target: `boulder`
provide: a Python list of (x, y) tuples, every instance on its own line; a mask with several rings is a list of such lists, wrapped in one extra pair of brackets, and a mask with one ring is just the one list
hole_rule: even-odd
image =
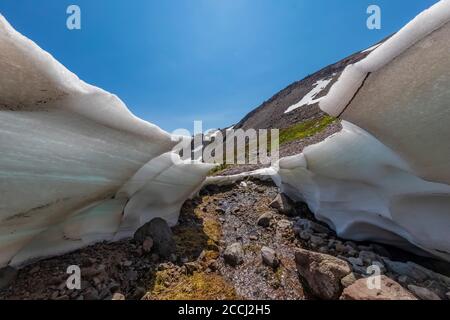
[(176, 246), (175, 242), (173, 238), (173, 234), (171, 230), (166, 221), (160, 218), (155, 218), (145, 225), (138, 229), (133, 238), (138, 242), (143, 243), (149, 236), (153, 241), (153, 248), (156, 253), (161, 256), (165, 258), (169, 258), (176, 250)]
[(344, 289), (340, 299), (345, 300), (418, 300), (415, 296), (405, 289), (399, 284), (386, 276), (382, 275), (380, 278), (380, 282), (381, 284), (380, 289), (369, 289), (368, 282), (367, 284), (368, 279), (363, 278), (358, 280), (348, 287)]
[(295, 259), (300, 276), (304, 279), (314, 295), (322, 299), (338, 299), (343, 289), (341, 281), (344, 277), (351, 273), (352, 270), (347, 262), (329, 255), (300, 249), (295, 252)]

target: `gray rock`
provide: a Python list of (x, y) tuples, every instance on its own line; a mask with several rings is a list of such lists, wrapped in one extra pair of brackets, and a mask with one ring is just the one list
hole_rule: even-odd
[(293, 201), (285, 195), (281, 193), (276, 196), (276, 198), (270, 203), (270, 207), (275, 209), (279, 212), (288, 216), (296, 216), (297, 214)]
[(244, 252), (241, 244), (237, 242), (236, 242), (227, 247), (224, 252), (223, 256), (226, 263), (234, 267), (235, 267), (243, 263), (244, 259)]
[(450, 300), (450, 292), (447, 292), (446, 295), (447, 299)]
[(311, 235), (310, 238), (311, 245), (312, 244), (316, 246), (320, 246), (324, 244), (325, 242), (323, 238), (313, 235)]
[(313, 294), (319, 298), (324, 299), (337, 299), (340, 295), (343, 289), (341, 281), (344, 277), (351, 273), (351, 268), (347, 262), (329, 255), (314, 252), (300, 249), (295, 252), (295, 260), (297, 265), (297, 269), (300, 275), (307, 283)]
[(18, 272), (15, 268), (8, 266), (7, 267), (0, 269), (0, 290), (2, 290), (8, 288), (15, 280), (17, 276)]
[(296, 228), (302, 230), (308, 230), (312, 232), (326, 234), (327, 236), (330, 232), (330, 229), (322, 225), (307, 219), (299, 219), (294, 223), (294, 228)]
[[(441, 282), (440, 282), (436, 280), (426, 280), (426, 281), (420, 284), (420, 286), (424, 287), (430, 290), (439, 296), (440, 298), (445, 300), (447, 298), (446, 296), (446, 292), (447, 292), (449, 288)], [(415, 283), (410, 283), (413, 284)]]
[(426, 288), (421, 287), (414, 285), (408, 285), (408, 288), (414, 295), (423, 300), (441, 300), (439, 296), (430, 290)]
[(270, 212), (265, 212), (267, 213), (264, 213), (258, 218), (257, 223), (259, 226), (264, 227), (269, 227), (273, 216), (272, 215)]
[(377, 254), (373, 253), (375, 252), (367, 251), (364, 250), (359, 252), (359, 257), (365, 264), (370, 265), (371, 265), (374, 260), (380, 260), (380, 259)]
[(310, 232), (305, 230), (306, 231), (302, 231), (299, 233), (299, 237), (302, 239), (308, 241), (306, 240), (310, 240), (311, 236), (311, 233)]
[(448, 287), (450, 287), (450, 278), (441, 274), (438, 273), (430, 270), (422, 266), (412, 262), (408, 261), (407, 264), (416, 270), (418, 270), (425, 274), (428, 278), (436, 280)]
[(169, 258), (171, 254), (175, 252), (176, 246), (175, 242), (173, 238), (173, 234), (171, 230), (166, 221), (160, 218), (156, 218), (154, 219), (137, 230), (133, 238), (140, 243), (143, 243), (147, 237), (151, 237), (153, 240), (153, 248), (156, 253), (165, 258)]
[(353, 265), (351, 266), (363, 266), (363, 264), (364, 264), (362, 259), (360, 258), (348, 257), (347, 260), (348, 261)]
[(261, 253), (262, 259), (265, 264), (273, 268), (277, 268), (279, 266), (279, 262), (280, 263), (274, 250), (268, 247), (264, 246), (263, 248), (262, 246)]
[(421, 282), (425, 281), (428, 277), (427, 275), (424, 271), (419, 268), (417, 268), (417, 265), (412, 263), (406, 263), (394, 261), (388, 260), (390, 259), (383, 258), (382, 260), (385, 265), (387, 269), (394, 273), (407, 276), (415, 281), (420, 282)]

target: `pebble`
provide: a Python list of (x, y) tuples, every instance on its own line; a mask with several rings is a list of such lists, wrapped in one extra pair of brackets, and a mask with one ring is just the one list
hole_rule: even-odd
[(114, 293), (112, 297), (112, 300), (125, 300), (125, 296), (123, 294), (119, 293)]
[(123, 266), (128, 267), (129, 267), (133, 264), (132, 261), (128, 260), (126, 262), (125, 260), (122, 264)]
[(264, 213), (258, 218), (257, 223), (259, 226), (264, 227), (269, 227), (273, 216), (272, 215), (270, 212), (265, 212), (267, 213)]

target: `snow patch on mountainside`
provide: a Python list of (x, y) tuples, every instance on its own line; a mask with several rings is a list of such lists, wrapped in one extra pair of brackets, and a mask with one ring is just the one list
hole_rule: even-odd
[(302, 98), (302, 100), (286, 109), (285, 113), (288, 113), (296, 109), (306, 105), (311, 105), (317, 103), (322, 99), (320, 98), (315, 99), (315, 97), (325, 89), (329, 84), (332, 80), (332, 78), (330, 79), (326, 79), (320, 80), (314, 84), (314, 88), (307, 94)]

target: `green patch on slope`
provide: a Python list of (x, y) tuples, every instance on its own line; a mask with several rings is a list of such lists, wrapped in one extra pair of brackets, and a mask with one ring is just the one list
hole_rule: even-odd
[(308, 120), (294, 125), (288, 128), (280, 130), (280, 136), (279, 141), (280, 145), (281, 145), (297, 140), (309, 137), (314, 135), (320, 132), (326, 128), (338, 119), (330, 116), (325, 116), (317, 119)]

